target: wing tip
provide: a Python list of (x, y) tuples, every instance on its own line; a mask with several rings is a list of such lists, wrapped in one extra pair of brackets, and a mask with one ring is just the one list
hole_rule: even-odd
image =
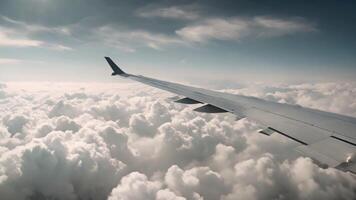
[(106, 56), (104, 57), (105, 59), (108, 63), (112, 69), (113, 71), (112, 75), (114, 76), (115, 75), (126, 75), (126, 73), (119, 67), (114, 63), (110, 57)]

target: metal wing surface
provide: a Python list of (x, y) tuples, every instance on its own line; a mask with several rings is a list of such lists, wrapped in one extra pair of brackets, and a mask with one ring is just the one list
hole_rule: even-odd
[(356, 173), (356, 118), (341, 115), (303, 107), (299, 106), (272, 102), (257, 98), (220, 92), (163, 81), (139, 75), (128, 74), (124, 72), (109, 58), (105, 57), (111, 67), (114, 71), (112, 75), (117, 75), (137, 81), (147, 85), (186, 97), (176, 102), (191, 104), (205, 103), (205, 105), (194, 110), (199, 112), (214, 113), (229, 112), (235, 115), (240, 119), (246, 117), (256, 121), (266, 128), (260, 132), (266, 135), (279, 134), (289, 138), (300, 144), (295, 150), (311, 158), (323, 166), (334, 167), (341, 170)]

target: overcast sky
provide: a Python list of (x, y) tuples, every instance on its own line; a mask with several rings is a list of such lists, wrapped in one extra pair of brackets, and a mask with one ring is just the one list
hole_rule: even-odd
[(65, 81), (96, 81), (115, 80), (109, 77), (110, 70), (104, 61), (103, 56), (110, 56), (124, 67), (126, 71), (164, 78), (185, 79), (199, 78), (204, 79), (248, 80), (258, 81), (262, 80), (319, 81), (350, 81), (356, 76), (356, 31), (354, 23), (356, 18), (356, 5), (352, 0), (334, 1), (269, 1), (244, 0), (222, 1), (212, 0), (198, 1), (153, 1), (133, 0), (129, 1), (105, 0), (0, 0), (0, 81), (40, 81), (44, 80)]

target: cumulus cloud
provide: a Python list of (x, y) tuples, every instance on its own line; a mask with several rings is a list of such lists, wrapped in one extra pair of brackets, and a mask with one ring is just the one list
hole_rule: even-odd
[(8, 115), (4, 117), (3, 120), (4, 125), (7, 127), (9, 132), (13, 134), (20, 133), (23, 131), (24, 124), (25, 125), (28, 121), (28, 119), (24, 116), (20, 115), (10, 116), (12, 115)]
[(356, 117), (355, 106), (354, 98), (356, 98), (356, 94), (355, 89), (356, 84), (354, 82), (342, 83), (331, 83), (307, 83), (295, 85), (275, 85), (267, 86), (263, 84), (254, 84), (240, 89), (224, 90), (223, 91), (232, 93), (245, 95), (254, 96), (277, 102), (282, 103), (296, 104), (304, 106), (336, 113), (345, 114)]
[(158, 181), (149, 181), (146, 175), (136, 172), (134, 172), (122, 178), (121, 183), (115, 188), (113, 190), (109, 198), (109, 200), (135, 200), (154, 199), (158, 190), (160, 189), (161, 185), (162, 184)]
[[(10, 83), (0, 89), (6, 95), (0, 101), (1, 118), (0, 123), (0, 196), (5, 199), (151, 199), (159, 200), (210, 199), (343, 199), (356, 199), (356, 180), (349, 174), (333, 169), (321, 169), (308, 158), (300, 157), (296, 154), (292, 156), (284, 156), (285, 152), (292, 151), (293, 142), (277, 135), (268, 137), (257, 133), (259, 125), (246, 119), (236, 121), (234, 116), (229, 114), (204, 114), (193, 112), (191, 107), (173, 103), (169, 98), (170, 94), (137, 84), (120, 83), (116, 84), (44, 83)], [(261, 85), (252, 85), (238, 89), (224, 90), (234, 93), (257, 96), (274, 101), (298, 104), (335, 112), (345, 112), (356, 117), (356, 107), (352, 104), (355, 94), (353, 83), (319, 83), (314, 84), (265, 86)]]
[(77, 116), (79, 112), (78, 109), (70, 104), (63, 101), (59, 101), (59, 102), (55, 104), (51, 110), (49, 111), (48, 115), (49, 117), (64, 116), (73, 117)]
[(258, 37), (271, 37), (287, 35), (299, 33), (313, 32), (317, 30), (314, 25), (300, 18), (294, 19), (283, 19), (268, 17), (264, 17), (259, 16), (251, 18), (240, 18), (236, 17), (228, 18), (209, 18), (186, 26), (176, 31), (176, 34), (186, 40), (194, 42), (205, 42), (211, 40), (226, 40), (237, 41), (247, 37), (257, 38)]

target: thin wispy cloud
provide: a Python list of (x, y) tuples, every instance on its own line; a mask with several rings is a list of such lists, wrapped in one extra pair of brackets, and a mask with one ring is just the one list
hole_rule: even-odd
[(134, 52), (138, 48), (146, 47), (151, 48), (157, 50), (161, 50), (168, 46), (177, 45), (185, 45), (184, 41), (177, 37), (173, 35), (173, 36), (157, 33), (153, 33), (148, 31), (142, 30), (126, 30), (119, 27), (115, 27), (111, 25), (106, 25), (99, 28), (93, 32), (95, 38), (99, 38), (107, 45), (115, 47), (127, 52)]
[(165, 7), (151, 8), (149, 7), (140, 9), (136, 12), (138, 16), (146, 18), (166, 18), (170, 19), (189, 20), (195, 20), (199, 18), (200, 17), (199, 13), (195, 7), (193, 6), (171, 6), (169, 7)]
[(84, 35), (80, 35), (80, 39), (83, 44), (88, 43), (87, 39), (96, 41), (107, 46), (114, 47), (125, 52), (134, 52), (141, 48), (148, 48), (156, 50), (163, 50), (169, 46), (175, 46), (186, 47), (191, 46), (190, 42), (205, 43), (211, 40), (236, 41), (248, 38), (256, 39), (261, 38), (276, 37), (301, 33), (315, 32), (317, 29), (314, 24), (308, 22), (302, 18), (282, 19), (270, 17), (258, 16), (247, 18), (236, 16), (228, 18), (220, 17), (212, 18), (206, 15), (202, 15), (199, 7), (191, 5), (184, 6), (156, 7), (144, 7), (136, 10), (135, 13), (140, 17), (154, 20), (157, 18), (187, 20), (183, 26), (169, 33), (158, 32), (154, 32), (144, 29), (139, 29), (128, 26), (118, 26), (111, 23), (92, 27), (83, 25), (79, 22), (73, 26), (56, 26), (52, 27), (36, 24), (32, 24), (2, 16), (1, 20), (9, 26), (0, 28), (0, 46), (15, 47), (40, 47), (60, 51), (70, 51), (74, 48), (65, 45), (38, 39), (38, 34), (47, 33), (53, 36), (58, 36), (70, 38), (79, 28)]
[[(238, 17), (226, 18), (209, 18), (196, 20), (176, 30), (170, 34), (164, 34), (157, 32), (152, 32), (145, 30), (137, 30), (114, 26), (113, 24), (108, 24), (95, 29), (93, 37), (96, 38), (100, 38), (106, 45), (118, 47), (117, 48), (126, 52), (135, 52), (138, 48), (147, 47), (157, 50), (163, 50), (168, 46), (183, 46), (188, 47), (192, 45), (191, 42), (200, 43), (205, 43), (211, 40), (237, 41), (245, 39), (255, 39), (277, 37), (301, 33), (309, 33), (317, 31), (317, 29), (313, 24), (306, 22), (303, 18), (291, 19), (283, 19), (268, 17), (257, 16), (252, 18), (242, 18)], [(162, 15), (153, 15), (157, 17), (167, 17)], [(165, 8), (160, 8), (158, 10), (167, 9)]]
[(4, 27), (0, 27), (0, 46), (11, 47), (38, 47), (44, 44), (44, 42), (42, 41), (32, 39), (28, 38), (25, 36), (20, 36), (16, 34), (16, 31)]
[(66, 35), (71, 35), (70, 29), (67, 27), (62, 26), (56, 27), (50, 27), (42, 25), (36, 24), (29, 24), (22, 21), (16, 20), (10, 18), (5, 16), (1, 16), (1, 19), (14, 27), (25, 30), (27, 32), (35, 33), (36, 32), (48, 32)]
[(22, 62), (22, 60), (9, 58), (0, 58), (0, 65), (18, 64)]
[(32, 35), (45, 32), (52, 34), (59, 34), (69, 36), (70, 32), (68, 28), (64, 27), (53, 27), (55, 28), (34, 24), (30, 24), (20, 21), (11, 19), (5, 16), (1, 16), (1, 20), (5, 22), (7, 26), (0, 26), (0, 46), (9, 47), (38, 47), (47, 48), (52, 50), (56, 50), (63, 51), (73, 50), (72, 48), (64, 45), (46, 41), (42, 39), (38, 39)]
[(274, 37), (287, 35), (301, 33), (307, 33), (316, 31), (318, 29), (312, 24), (307, 22), (303, 19), (281, 19), (277, 18), (257, 16), (252, 18), (242, 18), (238, 17), (226, 18), (209, 18), (186, 26), (176, 31), (176, 34), (186, 40), (194, 42), (206, 42), (210, 40), (214, 40), (237, 41), (246, 38), (271, 37)]
[(261, 31), (257, 31), (257, 36), (270, 37), (281, 36), (290, 34), (305, 33), (315, 32), (319, 30), (318, 29), (315, 24), (312, 23), (303, 18), (281, 19), (269, 17), (255, 17), (252, 23), (254, 27), (263, 29)]
[(12, 65), (27, 64), (43, 64), (46, 62), (39, 60), (32, 60), (24, 59), (8, 58), (3, 57), (1, 58), (0, 59), (0, 66), (8, 66)]
[(72, 51), (75, 50), (71, 47), (63, 45), (57, 44), (48, 44), (44, 47), (54, 50), (61, 51)]

